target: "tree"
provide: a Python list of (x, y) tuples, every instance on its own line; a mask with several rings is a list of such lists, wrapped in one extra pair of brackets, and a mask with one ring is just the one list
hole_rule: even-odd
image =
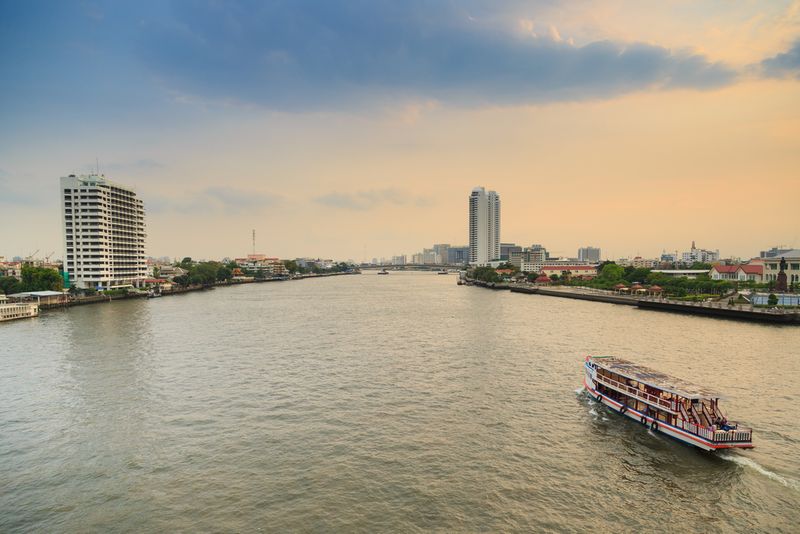
[(490, 283), (495, 283), (500, 281), (500, 278), (495, 269), (491, 267), (476, 267), (472, 272), (472, 278), (485, 282)]
[(650, 269), (644, 268), (637, 268), (630, 266), (625, 268), (625, 273), (623, 277), (626, 281), (630, 283), (637, 282), (641, 282), (645, 281), (650, 273)]
[(554, 282), (558, 281), (559, 279), (559, 275), (554, 273), (555, 274), (550, 275), (550, 279)]
[(513, 271), (514, 272), (518, 272), (519, 268), (517, 267), (509, 261), (499, 265), (496, 269), (509, 269)]
[(624, 272), (624, 268), (618, 265), (613, 262), (605, 262), (605, 265), (599, 270), (601, 279), (611, 282), (615, 282), (621, 280), (623, 276)]
[(0, 293), (11, 294), (21, 292), (21, 285), (19, 281), (14, 277), (8, 276), (0, 277)]
[(218, 278), (218, 272), (221, 265), (217, 262), (202, 262), (193, 266), (189, 274), (190, 283), (207, 286), (212, 285)]
[(63, 287), (63, 279), (59, 273), (53, 269), (23, 265), (22, 272), (21, 291), (44, 291), (48, 290), (55, 291), (60, 291)]
[(221, 266), (217, 271), (216, 279), (219, 281), (226, 281), (232, 279), (232, 269), (227, 266)]
[(690, 269), (695, 270), (711, 270), (712, 266), (711, 264), (703, 262), (694, 262), (690, 267)]
[(299, 267), (296, 261), (294, 260), (284, 260), (283, 262), (285, 269), (291, 273), (295, 273), (299, 271)]
[(777, 306), (778, 302), (778, 298), (774, 293), (770, 293), (768, 297), (767, 305), (771, 306)]
[(160, 267), (158, 266), (154, 266), (153, 269), (153, 277), (157, 279), (158, 277), (159, 279), (160, 271)]

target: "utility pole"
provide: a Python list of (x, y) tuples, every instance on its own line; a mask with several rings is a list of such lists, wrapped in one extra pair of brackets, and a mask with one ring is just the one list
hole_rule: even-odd
[(255, 243), (256, 237), (255, 229), (253, 229), (252, 232), (252, 254), (255, 255), (256, 253), (256, 247)]

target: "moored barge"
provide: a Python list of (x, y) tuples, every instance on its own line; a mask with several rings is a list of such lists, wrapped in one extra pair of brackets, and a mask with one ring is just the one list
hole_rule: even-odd
[(718, 403), (724, 396), (713, 391), (613, 356), (586, 356), (584, 387), (597, 401), (626, 416), (680, 441), (708, 451), (735, 448), (752, 448), (752, 430), (727, 420)]
[(0, 300), (0, 322), (26, 318), (35, 317), (39, 315), (39, 308), (37, 304), (33, 303), (15, 303), (9, 304), (5, 303), (5, 299)]

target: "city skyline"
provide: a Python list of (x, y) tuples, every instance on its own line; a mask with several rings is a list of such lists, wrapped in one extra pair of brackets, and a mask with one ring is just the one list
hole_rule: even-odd
[[(378, 1), (367, 6), (344, 2), (329, 7), (226, 4), (214, 6), (53, 2), (35, 5), (7, 3), (0, 7), (0, 65), (7, 81), (0, 92), (0, 212), (25, 224), (0, 228), (0, 257), (61, 250), (58, 177), (99, 170), (111, 179), (132, 186), (148, 210), (148, 256), (234, 257), (250, 250), (250, 229), (258, 230), (260, 252), (279, 257), (318, 256), (359, 259), (412, 253), (431, 243), (466, 244), (463, 192), (482, 182), (503, 195), (503, 242), (546, 243), (553, 254), (571, 256), (588, 242), (600, 247), (605, 257), (658, 257), (662, 251), (685, 250), (692, 240), (730, 256), (748, 257), (772, 245), (800, 246), (797, 211), (800, 159), (800, 2), (640, 6), (635, 3), (529, 4), (514, 2), (431, 5), (409, 1), (399, 9)], [(319, 49), (330, 50), (327, 59), (313, 55)]]

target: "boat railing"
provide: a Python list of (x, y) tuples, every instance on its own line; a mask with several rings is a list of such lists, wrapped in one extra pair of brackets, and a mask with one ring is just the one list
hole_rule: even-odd
[(678, 420), (675, 425), (677, 427), (714, 442), (749, 442), (752, 438), (752, 429), (738, 426), (729, 430), (716, 429), (713, 427), (706, 427), (697, 425), (688, 421)]
[(709, 440), (714, 440), (714, 429), (697, 425), (688, 421), (676, 420), (676, 426), (685, 430), (691, 433), (705, 438)]
[(714, 441), (719, 442), (750, 442), (752, 439), (752, 429), (736, 426), (738, 427), (730, 430), (718, 430), (714, 432)]
[(648, 393), (639, 389), (605, 376), (598, 373), (595, 378), (602, 383), (613, 388), (633, 396), (639, 399), (674, 412), (676, 411), (675, 403), (657, 396)]

